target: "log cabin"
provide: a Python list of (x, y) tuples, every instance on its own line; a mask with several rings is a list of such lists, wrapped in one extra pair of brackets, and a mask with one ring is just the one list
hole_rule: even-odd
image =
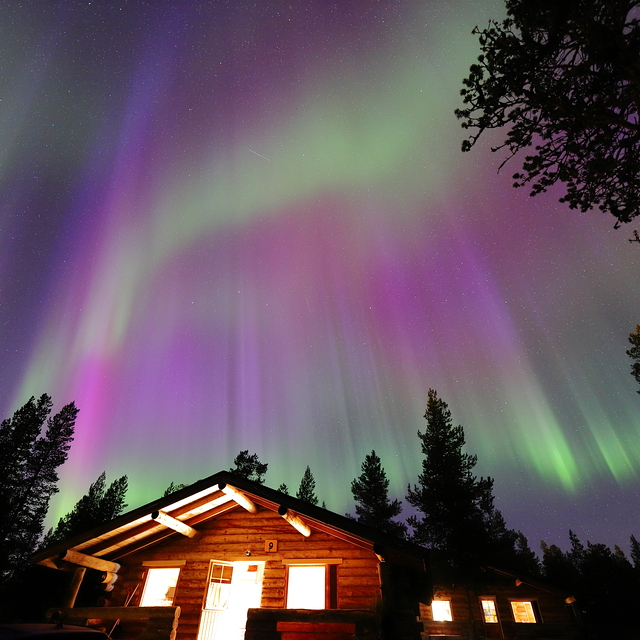
[[(32, 560), (52, 568), (72, 572), (67, 600), (50, 614), (62, 620), (92, 624), (111, 632), (114, 639), (171, 640), (360, 640), (383, 637), (389, 640), (477, 640), (498, 638), (502, 640), (567, 640), (582, 637), (582, 628), (571, 596), (541, 581), (502, 569), (487, 567), (482, 580), (433, 591), (428, 550), (228, 472), (221, 472), (137, 509), (106, 524), (37, 553)], [(73, 607), (84, 579), (98, 576), (101, 583), (102, 603), (109, 606)]]
[[(134, 510), (106, 524), (37, 553), (33, 562), (73, 573), (66, 601), (50, 615), (66, 621), (88, 621), (107, 630), (114, 638), (154, 640), (345, 640), (381, 637), (396, 640), (421, 640), (422, 626), (418, 619), (420, 608), (432, 603), (427, 549), (362, 525), (351, 519), (310, 504), (228, 472), (221, 472)], [(103, 586), (102, 607), (74, 607), (78, 591), (89, 575), (99, 575)]]

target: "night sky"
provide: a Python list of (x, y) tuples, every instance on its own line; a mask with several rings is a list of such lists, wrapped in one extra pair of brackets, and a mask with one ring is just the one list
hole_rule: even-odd
[(488, 136), (469, 154), (459, 152), (464, 133), (454, 115), (462, 80), (479, 51), (472, 29), (502, 15), (502, 2), (481, 0), (332, 1), (5, 1), (0, 3), (0, 409), (7, 418), (32, 395), (51, 394), (57, 409), (73, 399), (80, 409), (75, 438), (49, 521), (66, 513), (104, 469), (109, 480), (128, 473), (130, 508), (159, 497), (170, 482), (189, 483), (231, 466), (240, 449), (248, 449), (269, 464), (266, 485), (297, 487), (307, 464), (311, 466), (320, 500), (339, 514), (353, 509), (349, 486), (366, 454), (375, 448), (391, 481), (391, 494), (402, 499), (420, 471), (419, 439), (428, 389), (435, 387), (467, 434), (467, 452), (478, 454), (477, 474), (495, 476), (495, 495), (509, 526), (523, 531), (536, 551), (541, 538), (567, 549), (569, 527), (583, 540), (628, 546), (630, 533), (640, 537), (640, 400), (626, 354), (628, 336), (640, 321), (638, 298), (640, 245), (629, 243), (634, 224), (614, 231), (614, 218), (597, 211), (578, 213), (557, 202), (562, 189), (533, 199), (510, 185), (517, 162), (496, 173), (503, 156), (489, 151), (500, 138)]

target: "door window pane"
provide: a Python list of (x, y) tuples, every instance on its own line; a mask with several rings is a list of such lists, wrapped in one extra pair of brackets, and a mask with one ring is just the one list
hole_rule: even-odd
[(233, 566), (215, 563), (211, 565), (209, 582), (207, 592), (204, 609), (207, 610), (222, 610), (227, 609), (230, 595), (233, 570)]

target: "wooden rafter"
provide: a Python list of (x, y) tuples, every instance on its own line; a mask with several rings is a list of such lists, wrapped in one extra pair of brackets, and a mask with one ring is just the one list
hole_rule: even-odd
[(120, 565), (117, 563), (93, 556), (87, 555), (79, 552), (73, 549), (69, 549), (64, 553), (60, 554), (60, 561), (104, 572), (115, 573), (120, 569)]
[(311, 534), (311, 528), (306, 524), (302, 518), (294, 512), (283, 505), (278, 508), (278, 514), (282, 517), (292, 526), (303, 535), (308, 538)]
[(233, 486), (223, 482), (218, 485), (221, 491), (233, 499), (238, 504), (249, 512), (253, 514), (257, 513), (257, 506), (242, 492)]
[[(119, 544), (117, 548), (112, 547), (96, 553), (100, 553), (100, 555), (109, 555), (115, 558), (120, 559), (131, 554), (138, 552), (147, 547), (153, 545), (174, 534), (172, 530), (165, 528), (157, 528), (156, 532), (152, 535), (141, 537), (131, 540), (129, 544), (123, 542)], [(231, 500), (211, 510), (200, 514), (189, 520), (189, 525), (195, 525), (199, 523), (222, 514), (239, 506)]]
[(197, 539), (202, 535), (197, 530), (185, 523), (169, 515), (162, 510), (159, 510), (152, 512), (151, 517), (153, 520), (187, 537), (193, 539)]

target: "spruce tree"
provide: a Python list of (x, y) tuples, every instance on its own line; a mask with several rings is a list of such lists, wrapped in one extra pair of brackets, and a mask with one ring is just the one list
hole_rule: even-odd
[(44, 520), (51, 496), (57, 492), (58, 467), (65, 462), (73, 437), (75, 422), (78, 411), (73, 403), (64, 406), (60, 412), (51, 417), (52, 401), (48, 395), (44, 394), (36, 401), (33, 397), (9, 419), (4, 420), (0, 426), (0, 534), (0, 584), (11, 578), (15, 571), (25, 566), (29, 555), (34, 552), (42, 536)]
[(356, 503), (355, 509), (358, 522), (373, 527), (390, 534), (403, 538), (406, 534), (407, 529), (406, 524), (392, 520), (402, 512), (401, 502), (397, 500), (390, 501), (388, 495), (389, 481), (379, 458), (373, 449), (370, 454), (366, 455), (361, 467), (361, 475), (351, 482), (351, 491)]
[(163, 497), (165, 497), (180, 490), (185, 488), (185, 487), (189, 485), (183, 484), (175, 484), (172, 480), (170, 484), (167, 488), (166, 487), (164, 494), (163, 492)]
[(87, 493), (78, 501), (70, 512), (60, 519), (56, 527), (48, 532), (43, 545), (48, 546), (57, 542), (70, 538), (111, 520), (121, 514), (126, 507), (125, 500), (128, 487), (128, 480), (126, 475), (114, 480), (107, 488), (106, 481), (106, 475), (103, 471), (96, 481), (90, 485)]
[[(640, 325), (637, 325), (636, 332), (629, 335), (629, 341), (633, 346), (632, 348), (626, 351), (626, 353), (634, 362), (631, 367), (631, 373), (640, 385)], [(636, 392), (640, 394), (640, 389)]]
[(264, 483), (263, 478), (267, 471), (268, 463), (261, 463), (257, 454), (249, 454), (249, 450), (243, 450), (238, 454), (234, 460), (235, 467), (231, 468), (230, 472), (260, 484)]
[(456, 570), (473, 570), (483, 563), (494, 561), (507, 553), (512, 554), (516, 537), (514, 532), (507, 530), (500, 512), (494, 506), (492, 478), (478, 478), (472, 473), (478, 457), (463, 452), (465, 441), (463, 426), (453, 426), (447, 403), (440, 399), (435, 390), (429, 389), (425, 415), (427, 426), (424, 433), (418, 432), (424, 457), (418, 485), (408, 486), (407, 501), (422, 514), (410, 516), (407, 523), (414, 529), (413, 540), (437, 551), (447, 567)]
[(630, 553), (634, 568), (638, 571), (640, 571), (640, 544), (633, 534), (630, 537)]
[(543, 573), (546, 579), (559, 587), (569, 590), (574, 590), (579, 581), (579, 570), (576, 568), (568, 554), (565, 554), (556, 544), (548, 545), (545, 541), (541, 541), (541, 548), (543, 553), (542, 560)]
[[(640, 581), (637, 573), (623, 552), (616, 546), (613, 551), (604, 544), (587, 542), (585, 547), (574, 532), (569, 530), (571, 549), (565, 554), (557, 546), (542, 543), (544, 575), (546, 579), (576, 596), (581, 609), (586, 612), (586, 617), (594, 633), (593, 637), (602, 638), (637, 638), (637, 617), (635, 610), (640, 594)], [(633, 560), (634, 549), (633, 538), (631, 551)]]
[(595, 637), (608, 638), (626, 638), (637, 637), (637, 615), (635, 611), (640, 594), (637, 580), (632, 566), (625, 557), (615, 553), (605, 544), (587, 542), (579, 570), (580, 581), (577, 587), (586, 594), (585, 603), (590, 620), (599, 632)]
[(289, 495), (289, 489), (286, 483), (282, 483), (277, 487), (277, 491), (278, 491), (286, 495)]
[(316, 483), (309, 466), (307, 466), (302, 478), (299, 488), (296, 494), (296, 498), (300, 499), (313, 505), (317, 505), (319, 501), (317, 496), (315, 493), (315, 487)]
[(540, 561), (535, 553), (530, 547), (527, 539), (521, 531), (515, 531), (515, 542), (514, 546), (515, 556), (514, 568), (519, 569), (527, 573), (535, 576), (541, 574), (541, 568)]

